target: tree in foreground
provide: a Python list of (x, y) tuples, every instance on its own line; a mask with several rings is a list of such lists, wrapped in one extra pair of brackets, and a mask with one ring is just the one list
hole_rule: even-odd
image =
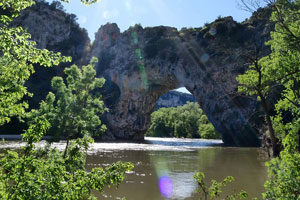
[(117, 162), (105, 168), (94, 168), (89, 172), (85, 171), (86, 152), (93, 141), (90, 137), (86, 136), (71, 141), (66, 151), (60, 151), (47, 145), (44, 149), (37, 149), (34, 143), (39, 142), (44, 133), (50, 125), (48, 121), (43, 117), (36, 119), (34, 124), (30, 126), (28, 130), (23, 135), (23, 141), (27, 142), (26, 146), (18, 151), (7, 151), (0, 160), (0, 198), (12, 200), (25, 200), (29, 199), (44, 200), (56, 199), (67, 200), (92, 199), (97, 199), (91, 194), (92, 190), (103, 191), (104, 186), (117, 185), (124, 180), (125, 172), (132, 169), (133, 165), (129, 163), (125, 163)]
[[(222, 182), (218, 182), (215, 180), (211, 180), (211, 184), (209, 187), (205, 182), (205, 175), (201, 172), (199, 172), (194, 175), (194, 180), (195, 178), (197, 185), (198, 183), (198, 191), (204, 198), (204, 200), (212, 200), (221, 199), (221, 198), (222, 190), (223, 187), (226, 187), (227, 184), (232, 182), (234, 181), (234, 177), (230, 176), (227, 176)], [(248, 193), (243, 190), (238, 193), (230, 194), (223, 198), (222, 199), (227, 200), (247, 199), (248, 197)]]
[[(272, 155), (277, 157), (266, 163), (268, 170), (268, 179), (265, 183), (265, 187), (266, 191), (262, 194), (263, 199), (272, 200), (300, 200), (300, 104), (300, 0), (276, 0), (272, 5), (273, 10), (271, 19), (275, 24), (275, 29), (271, 34), (271, 40), (266, 43), (271, 46), (271, 54), (260, 59), (254, 60), (253, 65), (249, 66), (248, 71), (244, 74), (239, 76), (237, 79), (241, 84), (239, 90), (249, 95), (257, 95), (263, 106), (265, 98), (272, 87), (275, 87), (279, 85), (283, 87), (280, 100), (276, 103), (275, 108), (276, 114), (273, 116), (269, 115), (266, 121), (273, 130), (273, 135), (269, 135), (273, 141), (279, 140), (283, 146), (282, 151)], [(196, 174), (195, 178), (202, 189), (202, 185), (203, 174)], [(292, 116), (287, 120), (286, 115)], [(260, 2), (258, 1), (249, 1), (252, 2)]]
[(81, 137), (85, 135), (97, 136), (104, 132), (106, 129), (105, 125), (101, 123), (100, 117), (104, 112), (104, 103), (101, 98), (101, 96), (96, 90), (101, 88), (105, 82), (104, 78), (96, 78), (96, 72), (94, 68), (98, 58), (92, 58), (90, 64), (81, 68), (83, 69), (78, 68), (75, 64), (63, 71), (67, 75), (65, 82), (62, 77), (54, 77), (51, 82), (52, 88), (55, 93), (49, 92), (45, 100), (40, 103), (40, 108), (37, 110), (32, 110), (28, 115), (31, 121), (38, 117), (43, 116), (50, 122), (51, 126), (47, 132), (49, 135), (53, 136), (58, 140), (64, 138), (66, 139), (68, 144), (70, 139)]
[[(92, 99), (89, 91), (104, 84), (102, 79), (93, 79), (94, 72), (89, 65), (83, 71), (74, 66), (65, 71), (71, 77), (85, 77), (73, 84), (72, 78), (67, 79), (68, 87), (64, 84), (63, 78), (54, 78), (53, 85), (57, 92), (57, 102), (54, 94), (49, 94), (46, 100), (41, 104), (41, 108), (49, 107), (49, 113), (44, 113), (37, 111), (33, 111), (30, 125), (23, 135), (23, 140), (27, 146), (16, 151), (6, 151), (0, 155), (0, 199), (18, 200), (37, 199), (59, 199), (63, 200), (96, 199), (91, 193), (92, 189), (103, 192), (104, 186), (117, 185), (124, 179), (125, 172), (132, 169), (133, 165), (129, 163), (115, 163), (105, 168), (95, 168), (89, 172), (85, 171), (86, 152), (93, 141), (89, 135), (97, 128), (103, 129), (101, 122), (95, 115), (103, 113), (103, 104), (100, 98)], [(9, 122), (12, 116), (24, 117), (27, 103), (22, 100), (25, 95), (31, 96), (24, 85), (34, 70), (33, 63), (48, 67), (58, 64), (63, 61), (70, 61), (70, 58), (63, 57), (58, 53), (35, 48), (35, 42), (30, 41), (30, 34), (21, 27), (10, 27), (10, 22), (19, 15), (20, 11), (34, 4), (33, 0), (0, 0), (1, 15), (0, 22), (0, 125)], [(72, 115), (70, 119), (64, 116), (65, 123), (60, 123), (57, 128), (64, 132), (68, 128), (67, 138), (71, 139), (78, 135), (82, 137), (74, 140), (70, 140), (64, 150), (59, 150), (48, 145), (44, 148), (38, 149), (36, 145), (47, 131), (56, 126), (55, 121), (58, 114), (67, 114), (62, 111), (64, 105), (75, 99), (79, 105), (69, 105)], [(76, 87), (80, 90), (69, 99), (61, 93), (63, 88), (66, 92), (73, 91), (69, 87)], [(91, 3), (96, 0), (80, 0), (85, 3)], [(80, 110), (78, 106), (82, 106)]]
[[(23, 140), (28, 144), (18, 152), (8, 151), (6, 153), (0, 161), (0, 186), (1, 190), (0, 195), (1, 199), (68, 199), (72, 200), (83, 199), (96, 199), (91, 193), (92, 190), (103, 192), (104, 186), (117, 185), (124, 179), (126, 171), (130, 171), (134, 166), (130, 163), (115, 163), (104, 169), (100, 168), (95, 168), (88, 172), (85, 169), (86, 154), (88, 149), (93, 142), (90, 134), (94, 132), (99, 133), (98, 129), (103, 131), (104, 127), (99, 118), (99, 114), (103, 113), (103, 103), (100, 96), (94, 98), (92, 94), (93, 90), (103, 86), (104, 79), (95, 78), (96, 73), (93, 68), (95, 61), (93, 59), (90, 65), (84, 66), (80, 69), (75, 65), (64, 70), (67, 75), (66, 81), (67, 86), (62, 78), (58, 77), (53, 78), (52, 85), (57, 94), (57, 98), (53, 93), (49, 93), (45, 101), (42, 102), (39, 110), (33, 110), (30, 114), (31, 120), (31, 124), (29, 128), (23, 135)], [(44, 134), (51, 129), (58, 132), (67, 138), (67, 144), (64, 150), (59, 150), (48, 145), (44, 148), (40, 149), (36, 148), (35, 143), (39, 142)]]
[[(283, 148), (282, 152), (274, 156), (279, 156), (267, 163), (269, 180), (265, 184), (266, 192), (262, 194), (264, 199), (279, 199), (300, 200), (300, 155), (299, 151), (300, 145), (300, 57), (300, 0), (276, 0), (272, 6), (273, 10), (271, 19), (275, 24), (275, 29), (271, 34), (271, 40), (266, 43), (271, 46), (271, 54), (260, 59), (257, 64), (255, 62), (245, 74), (238, 77), (238, 81), (242, 84), (239, 89), (249, 94), (255, 94), (260, 97), (257, 90), (258, 86), (264, 91), (269, 91), (271, 87), (279, 85), (284, 87), (280, 99), (275, 106), (276, 115), (270, 117), (270, 124), (273, 128), (274, 136), (281, 141)], [(288, 119), (286, 115), (292, 116)]]
[[(282, 142), (284, 148), (279, 157), (274, 159), (267, 163), (269, 180), (265, 184), (266, 191), (263, 195), (264, 199), (277, 199), (281, 200), (285, 199), (296, 200), (300, 199), (300, 139), (300, 52), (300, 0), (291, 1), (285, 0), (279, 0), (275, 2), (273, 14), (271, 18), (275, 23), (275, 31), (270, 34), (272, 38), (268, 43), (271, 47), (272, 53), (268, 56), (261, 59), (265, 67), (265, 73), (273, 81), (284, 86), (281, 99), (276, 103), (275, 108), (277, 113), (272, 119), (276, 135)], [(293, 117), (287, 121), (285, 116), (287, 113)]]
[(295, 134), (290, 132), (283, 140), (284, 150), (280, 153), (280, 157), (275, 158), (271, 160), (271, 161), (267, 163), (268, 171), (268, 179), (265, 183), (266, 192), (263, 193), (263, 198), (266, 199), (287, 200), (285, 199), (294, 200), (300, 200), (300, 154), (297, 149), (298, 144), (295, 140)]
[(34, 4), (34, 1), (26, 0), (0, 0), (1, 15), (0, 20), (0, 99), (0, 126), (10, 121), (11, 117), (24, 115), (26, 107), (28, 109), (28, 104), (21, 100), (26, 96), (32, 96), (24, 85), (25, 81), (29, 79), (30, 75), (34, 72), (33, 64), (38, 64), (42, 66), (49, 67), (57, 65), (61, 62), (70, 61), (71, 58), (63, 57), (58, 53), (54, 53), (45, 49), (41, 50), (34, 47), (36, 43), (30, 40), (30, 35), (23, 27), (11, 27), (10, 25), (11, 21), (19, 15), (20, 11)]
[[(279, 151), (276, 150), (278, 139), (281, 140), (285, 137), (291, 128), (291, 123), (286, 122), (285, 115), (289, 114), (293, 116), (293, 121), (299, 119), (300, 95), (300, 58), (300, 5), (299, 1), (279, 0), (273, 5), (273, 11), (271, 19), (275, 24), (275, 30), (271, 34), (271, 40), (266, 43), (271, 46), (271, 54), (256, 61), (250, 66), (245, 74), (241, 75), (236, 79), (240, 82), (239, 91), (251, 95), (257, 95), (260, 102), (266, 113), (266, 121), (268, 128), (270, 138), (272, 142), (273, 153), (274, 157), (279, 155)], [(281, 94), (282, 96), (275, 106), (276, 108), (276, 116), (272, 117), (268, 110), (270, 110), (266, 102), (266, 97), (271, 89), (279, 86), (285, 88)]]

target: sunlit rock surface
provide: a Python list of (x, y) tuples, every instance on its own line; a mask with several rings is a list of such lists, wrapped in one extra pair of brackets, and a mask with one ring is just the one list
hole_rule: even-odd
[[(221, 18), (201, 28), (183, 29), (179, 31), (175, 28), (163, 26), (144, 28), (137, 25), (122, 33), (116, 24), (108, 24), (101, 26), (95, 36), (95, 40), (91, 46), (85, 30), (81, 29), (74, 21), (74, 16), (65, 14), (54, 5), (50, 7), (44, 4), (40, 4), (23, 13), (16, 23), (27, 27), (40, 48), (48, 48), (55, 51), (60, 51), (65, 55), (71, 55), (75, 63), (87, 63), (92, 56), (98, 57), (99, 62), (96, 68), (98, 76), (105, 76), (106, 84), (103, 90), (103, 97), (107, 107), (111, 110), (103, 117), (108, 129), (103, 138), (116, 139), (143, 140), (146, 131), (150, 123), (150, 114), (154, 111), (154, 106), (160, 96), (169, 91), (181, 87), (186, 87), (196, 99), (200, 106), (222, 137), (225, 144), (243, 146), (256, 146), (261, 145), (256, 132), (251, 124), (252, 116), (258, 106), (255, 100), (237, 93), (237, 85), (236, 76), (244, 72), (249, 62), (248, 57), (254, 56), (255, 52), (260, 57), (268, 54), (269, 50), (264, 44), (270, 37), (269, 33), (273, 26), (268, 23), (269, 11), (265, 10), (255, 13), (253, 17), (242, 23), (237, 23), (230, 17)], [(28, 88), (40, 97), (48, 93), (51, 78), (56, 75), (60, 75), (64, 67), (49, 72), (42, 70), (34, 75), (28, 83)], [(38, 106), (39, 97), (32, 105), (34, 107)]]
[(263, 43), (269, 39), (269, 33), (272, 28), (267, 22), (266, 17), (270, 12), (262, 10), (253, 17), (244, 23), (237, 23), (231, 17), (221, 18), (203, 28), (185, 29), (178, 31), (174, 28), (164, 26), (145, 28), (137, 25), (120, 34), (117, 24), (107, 24), (101, 27), (96, 34), (96, 38), (90, 54), (99, 58), (97, 69), (99, 76), (104, 76), (107, 80), (106, 89), (111, 96), (105, 100), (111, 111), (105, 115), (108, 125), (108, 131), (105, 137), (142, 140), (150, 122), (150, 115), (153, 111), (156, 102), (160, 96), (170, 90), (185, 86), (193, 95), (209, 119), (221, 135), (225, 144), (243, 146), (256, 146), (260, 144), (256, 131), (250, 123), (251, 117), (258, 105), (256, 101), (237, 93), (237, 85), (236, 76), (244, 72), (249, 61), (246, 57), (253, 56), (256, 52), (259, 57), (268, 54), (269, 50)]

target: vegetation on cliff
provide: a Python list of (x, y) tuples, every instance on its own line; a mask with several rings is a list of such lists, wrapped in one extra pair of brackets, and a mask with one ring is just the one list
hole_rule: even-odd
[(151, 124), (148, 130), (147, 135), (157, 137), (163, 137), (192, 138), (215, 139), (219, 139), (220, 135), (216, 132), (213, 126), (209, 121), (206, 116), (200, 108), (198, 103), (193, 102), (189, 102), (182, 106), (166, 108), (161, 108), (151, 114)]

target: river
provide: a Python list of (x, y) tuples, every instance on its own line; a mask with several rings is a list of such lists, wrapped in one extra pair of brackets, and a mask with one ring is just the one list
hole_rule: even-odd
[(205, 173), (207, 180), (215, 179), (220, 181), (229, 175), (235, 177), (235, 182), (229, 184), (224, 191), (227, 194), (233, 191), (239, 191), (243, 189), (247, 191), (250, 197), (259, 197), (264, 190), (263, 185), (267, 177), (267, 172), (264, 164), (265, 160), (265, 156), (261, 149), (255, 148), (244, 148), (222, 147), (222, 142), (218, 140), (186, 139), (162, 138), (146, 138), (145, 143), (138, 144), (134, 143), (95, 143), (87, 159), (87, 166), (88, 170), (94, 167), (100, 166), (104, 167), (113, 162), (120, 161), (131, 161), (135, 166), (134, 170), (128, 173), (125, 181), (120, 185), (118, 189), (112, 188), (106, 189), (105, 194), (95, 194), (102, 199), (120, 199), (125, 196), (127, 200), (139, 200), (188, 199), (193, 200), (201, 198), (196, 192), (197, 186), (193, 178), (194, 173), (201, 171)]
[[(95, 167), (104, 167), (116, 161), (128, 161), (133, 163), (135, 167), (132, 171), (128, 173), (124, 182), (117, 188), (106, 188), (104, 194), (94, 193), (100, 199), (116, 200), (124, 197), (128, 200), (162, 200), (166, 199), (183, 200), (198, 200), (201, 196), (196, 192), (197, 186), (192, 176), (197, 172), (201, 171), (205, 173), (207, 182), (213, 179), (220, 181), (227, 176), (232, 176), (236, 179), (224, 189), (224, 196), (234, 191), (237, 192), (243, 189), (247, 191), (250, 197), (261, 197), (260, 195), (264, 189), (263, 185), (267, 177), (267, 171), (264, 163), (266, 159), (262, 149), (255, 148), (222, 147), (222, 140), (186, 139), (164, 138), (156, 138), (146, 137), (144, 143), (131, 143), (127, 142), (109, 143), (94, 143), (92, 147), (88, 152), (86, 167), (88, 171)], [(25, 144), (21, 142), (9, 141), (0, 148), (17, 148)], [(65, 148), (65, 143), (53, 143), (53, 145), (60, 149)]]

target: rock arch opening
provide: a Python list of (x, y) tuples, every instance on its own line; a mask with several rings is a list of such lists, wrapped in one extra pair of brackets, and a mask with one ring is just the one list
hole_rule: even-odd
[(201, 109), (194, 96), (186, 90), (182, 88), (178, 90), (173, 90), (166, 93), (161, 96), (155, 104), (154, 111), (151, 115), (151, 122), (148, 130), (147, 131), (146, 136), (159, 137), (166, 137), (189, 138), (218, 139), (220, 139), (220, 135), (215, 130), (213, 126), (209, 121), (207, 117)]
[[(237, 92), (237, 85), (236, 76), (245, 70), (246, 61), (242, 55), (248, 51), (251, 44), (261, 38), (262, 44), (268, 38), (262, 37), (263, 31), (253, 23), (251, 27), (245, 24), (239, 24), (230, 18), (225, 18), (202, 28), (178, 30), (174, 28), (162, 26), (149, 28), (143, 28), (137, 25), (121, 33), (116, 24), (108, 24), (101, 27), (96, 35), (95, 41), (90, 52), (90, 57), (95, 56), (99, 58), (97, 69), (98, 74), (106, 78), (108, 85), (114, 85), (118, 98), (113, 100), (110, 112), (105, 115), (108, 131), (104, 136), (109, 138), (142, 140), (150, 124), (150, 115), (153, 111), (156, 102), (160, 96), (168, 91), (184, 86), (191, 92), (209, 120), (214, 126), (218, 133), (220, 133), (225, 144), (241, 146), (260, 146), (260, 141), (256, 131), (250, 123), (251, 116), (258, 107), (256, 100), (245, 97)], [(259, 51), (262, 55), (269, 50), (262, 45)], [(222, 24), (222, 32), (218, 32), (218, 25)], [(214, 35), (208, 30), (215, 28)], [(241, 35), (241, 40), (235, 41)], [(250, 36), (244, 39), (243, 35)], [(233, 38), (232, 33), (236, 34)]]
[(196, 100), (194, 96), (184, 87), (180, 87), (175, 90), (171, 90), (161, 96), (160, 97), (155, 104), (154, 109), (155, 111), (159, 109), (159, 108), (168, 107), (173, 107), (182, 106), (186, 104), (188, 102), (196, 102)]
[[(45, 45), (54, 51), (58, 50), (73, 57), (75, 63), (87, 63), (92, 56), (98, 57), (99, 62), (96, 68), (98, 76), (104, 76), (106, 80), (103, 96), (110, 112), (105, 114), (104, 119), (108, 129), (103, 138), (110, 139), (131, 139), (142, 140), (150, 122), (150, 115), (158, 98), (165, 92), (183, 86), (191, 92), (210, 121), (221, 135), (225, 144), (241, 146), (259, 146), (260, 142), (257, 132), (251, 124), (251, 117), (259, 108), (255, 98), (248, 98), (237, 92), (237, 85), (236, 76), (244, 72), (248, 62), (244, 56), (253, 51), (254, 47), (258, 57), (269, 55), (270, 49), (263, 44), (270, 39), (270, 31), (274, 28), (273, 24), (268, 22), (271, 9), (261, 9), (248, 20), (242, 23), (237, 23), (230, 17), (219, 18), (214, 22), (207, 24), (203, 27), (195, 28), (184, 28), (180, 31), (175, 28), (164, 26), (142, 28), (138, 24), (121, 33), (117, 25), (109, 23), (99, 28), (95, 36), (95, 40), (91, 46), (86, 33), (79, 28), (71, 29), (61, 29), (68, 31), (55, 40), (39, 36), (43, 34), (30, 28), (28, 24), (22, 23), (30, 31), (33, 38), (41, 48)], [(64, 17), (57, 25), (65, 27)], [(72, 44), (62, 47), (62, 42)], [(55, 36), (54, 29), (50, 33)], [(77, 39), (80, 34), (82, 40)]]

